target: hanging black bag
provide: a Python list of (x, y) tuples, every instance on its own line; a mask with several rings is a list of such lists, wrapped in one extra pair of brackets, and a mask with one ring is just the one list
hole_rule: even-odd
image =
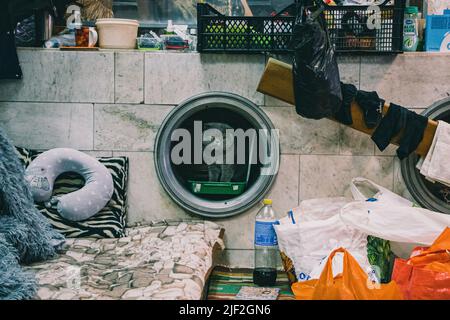
[(322, 0), (297, 0), (296, 6), (297, 10), (296, 20), (294, 25), (292, 39), (290, 46), (294, 50), (293, 69), (294, 92), (296, 108), (296, 112), (301, 116), (313, 119), (319, 119), (333, 116), (340, 108), (342, 101), (342, 97), (339, 72), (334, 50), (333, 46), (330, 40), (323, 11), (324, 7)]

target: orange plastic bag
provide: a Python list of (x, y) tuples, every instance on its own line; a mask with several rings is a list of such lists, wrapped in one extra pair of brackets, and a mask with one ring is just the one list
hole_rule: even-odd
[(405, 299), (416, 300), (432, 300), (450, 299), (450, 228), (447, 227), (430, 248), (419, 247), (414, 250), (411, 256), (408, 260), (396, 259), (392, 277), (398, 284), (403, 294)]
[[(368, 276), (349, 252), (343, 248), (338, 248), (331, 253), (319, 279), (317, 279), (294, 283), (291, 288), (297, 300), (402, 300), (402, 295), (395, 282), (384, 284), (373, 283), (369, 280)], [(341, 252), (344, 254), (343, 261), (343, 272), (334, 277), (332, 270), (332, 260), (337, 252)]]

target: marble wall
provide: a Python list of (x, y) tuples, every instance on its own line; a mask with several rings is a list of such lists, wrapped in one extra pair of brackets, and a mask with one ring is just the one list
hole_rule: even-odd
[[(299, 118), (292, 106), (254, 91), (263, 72), (266, 59), (264, 55), (240, 55), (152, 52), (145, 53), (134, 51), (64, 52), (50, 49), (19, 49), (19, 55), (25, 78), (20, 81), (0, 81), (0, 125), (17, 145), (39, 149), (59, 147), (73, 147), (99, 156), (127, 155), (130, 159), (129, 208), (129, 224), (161, 218), (188, 218), (192, 217), (171, 201), (160, 186), (155, 173), (153, 161), (154, 139), (161, 122), (174, 106), (195, 94), (208, 91), (225, 91), (242, 95), (259, 105), (281, 131), (281, 163), (279, 175), (268, 196), (272, 198), (278, 215), (283, 216), (287, 210), (298, 205), (301, 199), (330, 196), (349, 195), (349, 183), (352, 177), (365, 176), (405, 196), (409, 196), (404, 187), (394, 147), (380, 153), (368, 136), (328, 120), (313, 121)], [(450, 74), (448, 70), (450, 55), (413, 53), (394, 56), (346, 56), (339, 59), (342, 81), (353, 83), (361, 89), (378, 91), (383, 98), (421, 111), (435, 101), (450, 96)], [(226, 228), (225, 237), (227, 249), (221, 259), (224, 263), (241, 266), (252, 266), (253, 220), (258, 207), (238, 216), (217, 221)]]

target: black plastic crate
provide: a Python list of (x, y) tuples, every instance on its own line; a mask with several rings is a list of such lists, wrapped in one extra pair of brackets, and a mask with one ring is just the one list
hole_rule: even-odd
[[(227, 16), (222, 14), (208, 4), (201, 3), (197, 4), (198, 43), (198, 52), (219, 52), (258, 53), (263, 52), (286, 53), (290, 51), (288, 47), (291, 39), (291, 34), (295, 19), (295, 4), (289, 6), (273, 17), (255, 17)], [(390, 0), (386, 0), (384, 4), (380, 5), (379, 27), (371, 30), (367, 26), (367, 20), (375, 13), (368, 10), (368, 6), (325, 6), (325, 16), (331, 40), (337, 52), (392, 53), (402, 53), (403, 32), (402, 28), (404, 14), (405, 0), (394, 0), (392, 5), (386, 5)]]
[(273, 17), (255, 17), (227, 16), (222, 14), (208, 4), (198, 3), (197, 8), (198, 42), (197, 49), (201, 52), (278, 52), (280, 53), (288, 51), (288, 46), (290, 41), (294, 19), (292, 12), (290, 13), (285, 10)]

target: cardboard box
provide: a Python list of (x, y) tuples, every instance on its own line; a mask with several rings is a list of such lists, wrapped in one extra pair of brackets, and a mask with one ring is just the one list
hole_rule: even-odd
[(443, 14), (437, 15), (428, 15), (426, 19), (425, 42), (425, 51), (446, 52), (450, 52), (450, 10), (444, 10)]

